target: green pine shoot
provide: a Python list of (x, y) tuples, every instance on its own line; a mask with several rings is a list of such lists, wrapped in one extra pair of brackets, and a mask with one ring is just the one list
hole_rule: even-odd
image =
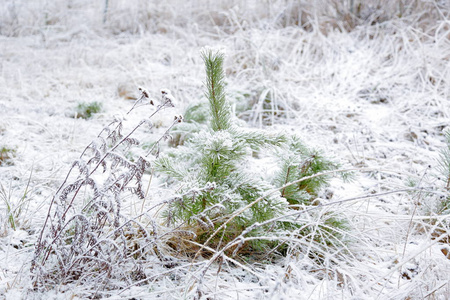
[(225, 76), (223, 68), (224, 53), (218, 51), (214, 53), (211, 49), (203, 50), (201, 54), (205, 64), (206, 72), (206, 80), (205, 84), (206, 90), (205, 95), (209, 101), (212, 119), (211, 122), (211, 129), (215, 131), (230, 129), (231, 124), (231, 112), (228, 104), (226, 100), (224, 87), (225, 85)]

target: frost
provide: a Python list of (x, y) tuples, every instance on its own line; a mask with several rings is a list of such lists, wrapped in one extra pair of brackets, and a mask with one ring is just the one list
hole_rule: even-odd
[[(0, 81), (0, 147), (18, 149), (13, 165), (0, 166), (0, 251), (1, 271), (0, 294), (7, 299), (167, 298), (268, 299), (304, 297), (314, 299), (340, 297), (346, 299), (397, 299), (448, 298), (449, 259), (447, 250), (449, 217), (435, 213), (437, 204), (449, 197), (442, 176), (434, 172), (440, 149), (445, 146), (444, 131), (449, 128), (450, 108), (448, 104), (449, 87), (448, 1), (379, 1), (376, 7), (369, 1), (243, 1), (237, 8), (236, 1), (206, 1), (210, 9), (205, 18), (205, 4), (201, 1), (150, 1), (143, 6), (109, 1), (22, 1), (5, 0), (0, 7), (1, 23), (0, 32), (2, 74)], [(150, 148), (148, 141), (159, 135), (190, 104), (201, 100), (203, 67), (198, 56), (200, 45), (211, 45), (210, 49), (224, 53), (220, 45), (226, 45), (226, 67), (228, 94), (234, 113), (246, 126), (295, 132), (311, 146), (319, 147), (351, 168), (362, 170), (354, 182), (334, 181), (332, 195), (322, 198), (314, 213), (300, 203), (296, 209), (306, 211), (300, 217), (311, 225), (307, 229), (313, 234), (318, 228), (317, 217), (330, 214), (330, 207), (348, 216), (355, 230), (348, 237), (354, 244), (322, 257), (314, 257), (311, 251), (314, 246), (286, 229), (285, 242), (302, 250), (268, 264), (253, 266), (232, 257), (234, 250), (223, 254), (204, 272), (204, 266), (210, 262), (208, 254), (192, 261), (194, 253), (178, 252), (178, 260), (170, 257), (173, 245), (166, 244), (172, 233), (154, 215), (177, 200), (163, 189), (165, 181), (152, 175), (151, 171), (139, 172), (144, 185), (136, 186), (134, 176), (125, 188), (119, 213), (108, 216), (119, 204), (105, 192), (105, 178), (110, 177), (110, 163), (115, 159), (118, 169), (143, 166), (125, 154), (102, 161), (108, 147), (120, 141), (129, 130), (115, 125), (148, 117), (165, 102), (178, 106), (160, 117), (150, 119), (136, 137), (141, 144), (129, 138), (124, 146)], [(104, 255), (98, 254), (98, 270), (107, 270), (125, 280), (95, 275), (98, 284), (49, 284), (41, 290), (31, 286), (29, 266), (42, 227), (63, 216), (65, 209), (58, 210), (46, 221), (52, 197), (56, 192), (68, 207), (76, 191), (87, 192), (70, 206), (93, 212), (92, 197), (97, 198), (91, 229), (111, 221), (100, 235), (86, 235), (84, 242), (75, 243), (77, 254), (89, 240), (93, 257), (100, 248), (108, 255), (133, 236), (139, 236), (141, 244), (129, 244), (131, 251), (146, 259), (125, 261), (113, 256), (108, 259), (121, 263), (113, 270)], [(67, 118), (64, 112), (75, 103), (83, 100), (102, 101), (106, 110), (99, 117), (87, 121)], [(233, 148), (227, 135), (203, 135), (197, 151), (216, 151), (221, 159)], [(278, 163), (264, 160), (271, 152), (253, 152), (253, 164), (263, 164), (258, 175), (269, 176)], [(118, 96), (118, 86), (123, 83), (132, 87), (129, 100), (145, 96), (129, 115), (125, 112), (135, 103)], [(224, 210), (226, 201), (240, 206), (246, 204), (230, 193), (224, 201), (211, 207), (213, 213)], [(179, 228), (178, 245), (203, 234)], [(70, 251), (70, 238), (61, 243), (61, 254), (48, 260), (53, 265)], [(214, 181), (197, 187), (196, 193), (219, 193)], [(111, 231), (116, 219), (122, 222), (133, 218), (117, 235), (105, 237)], [(72, 219), (68, 233), (87, 228), (82, 219)], [(83, 179), (98, 165), (94, 183), (75, 181), (80, 174)], [(43, 245), (56, 249), (49, 227), (43, 237)], [(73, 162), (75, 167), (66, 181), (72, 185), (57, 192)], [(118, 189), (130, 178), (130, 173), (121, 173)], [(112, 284), (107, 291), (98, 291), (105, 283)], [(80, 158), (80, 152), (94, 139), (93, 143)], [(171, 143), (176, 144), (177, 132), (173, 130)], [(185, 114), (182, 124), (193, 124)], [(9, 225), (13, 220), (18, 226), (15, 232)], [(201, 287), (197, 292), (195, 283), (201, 280)], [(115, 186), (112, 176), (107, 186)], [(105, 243), (114, 237), (118, 243)], [(163, 95), (159, 87), (168, 87)], [(153, 155), (145, 158), (153, 164)], [(152, 188), (145, 194), (149, 181)], [(107, 125), (101, 136), (94, 138)]]
[(222, 155), (228, 151), (231, 151), (233, 147), (233, 140), (230, 133), (226, 131), (220, 131), (212, 133), (205, 132), (198, 137), (205, 142), (203, 142), (204, 151), (217, 152), (219, 156)]

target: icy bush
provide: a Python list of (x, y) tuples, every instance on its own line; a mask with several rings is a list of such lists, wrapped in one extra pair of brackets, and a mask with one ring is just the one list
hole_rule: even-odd
[[(245, 258), (270, 257), (286, 253), (288, 244), (284, 240), (291, 235), (298, 238), (316, 242), (325, 248), (341, 238), (346, 223), (331, 213), (327, 215), (316, 215), (307, 211), (322, 188), (328, 184), (330, 176), (324, 172), (337, 170), (339, 165), (325, 158), (319, 151), (310, 149), (303, 144), (298, 137), (279, 132), (272, 132), (243, 128), (232, 116), (230, 106), (225, 98), (223, 65), (224, 53), (204, 50), (202, 54), (206, 69), (205, 95), (209, 103), (209, 114), (207, 122), (202, 118), (191, 118), (201, 120), (201, 123), (194, 123), (190, 126), (182, 125), (179, 130), (184, 130), (183, 145), (172, 151), (168, 151), (156, 161), (156, 171), (167, 176), (170, 189), (189, 195), (172, 202), (165, 208), (164, 217), (167, 225), (192, 232), (192, 240), (180, 239), (173, 243), (174, 248), (190, 253), (205, 250), (204, 255), (212, 254), (206, 250), (207, 246), (235, 255), (239, 253)], [(263, 174), (252, 163), (254, 157), (265, 153), (273, 153), (271, 160), (274, 164), (274, 175)], [(189, 108), (190, 114), (200, 111), (200, 104)], [(317, 218), (314, 225), (308, 224), (303, 217)], [(212, 184), (214, 188), (205, 189)], [(243, 242), (234, 243), (238, 239)]]
[[(163, 92), (161, 102), (149, 117), (140, 121), (132, 130), (124, 134), (124, 118), (117, 118), (102, 130), (95, 140), (86, 147), (79, 159), (74, 161), (65, 179), (51, 201), (45, 222), (37, 243), (31, 269), (35, 288), (39, 290), (50, 288), (60, 284), (79, 283), (106, 288), (121, 286), (133, 281), (145, 278), (145, 274), (142, 270), (141, 263), (152, 256), (159, 257), (162, 262), (166, 259), (157, 250), (157, 239), (158, 231), (154, 218), (146, 210), (137, 215), (129, 214), (129, 199), (144, 199), (143, 176), (150, 164), (149, 154), (136, 157), (132, 162), (123, 155), (131, 148), (137, 146), (141, 142), (133, 136), (139, 129), (153, 128), (152, 117), (166, 108), (174, 107), (169, 94)], [(139, 106), (153, 104), (145, 90), (141, 89), (141, 97), (129, 112)], [(160, 141), (167, 138), (169, 129), (175, 124), (181, 121), (181, 117), (177, 116), (170, 127), (154, 144), (156, 148)]]

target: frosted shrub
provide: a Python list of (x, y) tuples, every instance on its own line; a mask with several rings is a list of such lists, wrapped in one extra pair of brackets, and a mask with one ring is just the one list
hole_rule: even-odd
[[(167, 206), (164, 212), (166, 224), (192, 232), (192, 239), (174, 237), (173, 247), (179, 251), (208, 255), (220, 250), (233, 255), (242, 254), (247, 260), (262, 257), (270, 258), (278, 254), (284, 255), (289, 248), (287, 240), (291, 238), (317, 242), (323, 246), (332, 245), (334, 240), (341, 238), (345, 223), (331, 213), (321, 215), (307, 210), (323, 186), (327, 185), (330, 177), (322, 173), (337, 169), (338, 165), (324, 158), (319, 151), (310, 149), (301, 143), (298, 137), (241, 127), (231, 114), (231, 110), (225, 96), (223, 63), (224, 53), (205, 50), (202, 54), (206, 68), (205, 95), (209, 103), (209, 114), (207, 121), (197, 115), (202, 112), (201, 105), (191, 107), (188, 115), (192, 114), (192, 119), (206, 121), (203, 125), (186, 119), (187, 123), (177, 128), (180, 133), (184, 130), (185, 137), (179, 137), (185, 144), (172, 151), (168, 151), (156, 161), (156, 171), (167, 176), (170, 189), (179, 191), (182, 195), (191, 192), (189, 196), (181, 197)], [(274, 175), (263, 174), (252, 163), (255, 157), (263, 153), (273, 153), (271, 160), (274, 164)], [(315, 219), (313, 226), (304, 222), (309, 218)], [(205, 189), (206, 185), (214, 188)]]
[[(124, 119), (117, 118), (102, 130), (95, 140), (87, 146), (78, 160), (74, 161), (65, 179), (51, 201), (47, 217), (37, 243), (31, 269), (33, 274), (35, 288), (44, 289), (75, 282), (95, 286), (99, 290), (106, 288), (123, 286), (137, 280), (145, 278), (141, 263), (151, 257), (158, 257), (162, 261), (166, 260), (159, 252), (156, 245), (158, 230), (155, 222), (147, 210), (138, 215), (129, 214), (130, 199), (144, 199), (143, 179), (144, 173), (151, 164), (150, 153), (129, 159), (124, 154), (141, 143), (134, 136), (139, 129), (153, 127), (151, 118), (160, 111), (174, 106), (169, 95), (163, 90), (162, 100), (150, 117), (142, 120), (128, 133), (124, 133)], [(148, 92), (141, 88), (141, 97), (129, 112), (135, 108), (154, 103), (149, 98)], [(170, 127), (154, 144), (155, 149), (161, 140), (167, 139), (169, 129), (175, 124), (181, 121), (182, 116), (177, 116)]]

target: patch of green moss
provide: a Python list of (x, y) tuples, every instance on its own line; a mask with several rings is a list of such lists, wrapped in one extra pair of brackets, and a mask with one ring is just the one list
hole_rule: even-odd
[(88, 103), (85, 102), (77, 104), (75, 118), (79, 118), (88, 119), (92, 117), (93, 115), (102, 111), (102, 103), (96, 101)]

